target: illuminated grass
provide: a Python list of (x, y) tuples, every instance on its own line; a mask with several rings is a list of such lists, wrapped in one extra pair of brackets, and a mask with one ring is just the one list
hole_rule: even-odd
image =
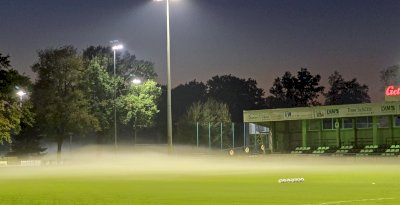
[[(0, 168), (0, 204), (322, 204), (399, 204), (400, 183), (399, 178), (400, 165), (347, 165), (319, 166), (314, 164), (309, 168), (301, 166), (285, 166), (262, 170), (244, 172), (244, 171), (215, 170), (196, 172), (166, 172), (158, 171), (146, 173), (144, 172), (136, 173), (134, 169), (120, 170), (124, 166), (98, 173), (96, 169), (82, 168), (82, 172), (76, 168), (57, 173), (63, 167), (51, 168)], [(278, 184), (279, 178), (302, 177), (306, 179), (304, 183)], [(27, 174), (12, 175), (16, 173), (27, 172)], [(90, 175), (91, 170), (96, 174)], [(257, 162), (264, 163), (269, 160)]]

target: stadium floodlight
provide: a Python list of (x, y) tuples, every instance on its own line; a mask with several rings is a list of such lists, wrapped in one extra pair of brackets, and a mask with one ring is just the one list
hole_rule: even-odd
[(17, 94), (20, 98), (22, 101), (22, 97), (27, 94), (23, 91), (21, 90), (17, 92)]
[[(167, 130), (168, 144), (168, 148), (169, 152), (172, 152), (172, 120), (171, 99), (171, 79), (170, 72), (171, 74), (170, 63), (170, 18), (169, 1), (171, 0), (166, 0), (166, 25), (167, 33), (166, 31), (167, 55)], [(159, 2), (164, 1), (164, 0), (154, 0), (154, 1)]]
[[(114, 133), (115, 147), (117, 150), (117, 127), (116, 104), (116, 88), (117, 90), (115, 83), (114, 84), (114, 92), (113, 96), (114, 116)], [(114, 71), (114, 79), (116, 76), (116, 50), (120, 50), (123, 49), (123, 45), (118, 43), (118, 41), (116, 40), (110, 42), (115, 44), (112, 47), (113, 53)]]
[(20, 108), (22, 105), (23, 96), (27, 95), (25, 94), (27, 93), (22, 90), (19, 90), (17, 93), (17, 94), (20, 98)]
[(114, 45), (112, 48), (112, 49), (115, 53), (115, 50), (118, 50), (123, 49), (123, 45), (121, 44), (116, 44), (118, 45)]
[(132, 80), (131, 83), (136, 84), (136, 85), (141, 84), (142, 81), (140, 79), (136, 78)]

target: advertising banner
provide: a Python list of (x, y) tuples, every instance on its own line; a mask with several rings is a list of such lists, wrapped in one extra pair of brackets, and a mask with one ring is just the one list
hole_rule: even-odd
[(386, 102), (384, 103), (374, 103), (354, 104), (331, 106), (323, 106), (303, 108), (274, 109), (264, 110), (248, 111), (244, 111), (244, 122), (258, 122), (279, 121), (292, 120), (315, 119), (334, 118), (355, 117), (372, 116), (391, 115), (395, 115), (400, 114), (400, 102)]

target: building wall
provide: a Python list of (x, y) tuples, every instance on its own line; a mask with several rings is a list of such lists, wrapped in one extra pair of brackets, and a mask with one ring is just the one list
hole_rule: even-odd
[[(357, 118), (353, 118), (353, 128), (343, 128), (342, 123), (343, 122), (341, 118), (337, 118), (333, 119), (333, 122), (339, 121), (339, 128), (323, 129), (323, 119), (306, 120), (306, 146), (315, 147), (325, 146), (334, 147), (346, 145), (352, 145), (361, 147), (374, 144), (374, 130), (373, 126), (375, 126), (377, 131), (376, 133), (377, 145), (385, 145), (400, 144), (400, 126), (396, 126), (393, 122), (393, 116), (388, 116), (391, 122), (385, 127), (379, 127), (379, 125), (368, 125), (371, 127), (365, 128), (357, 128)], [(277, 152), (288, 152), (295, 149), (297, 147), (303, 146), (302, 124), (302, 120), (295, 120), (291, 121), (268, 122), (268, 125), (273, 133), (274, 149)]]

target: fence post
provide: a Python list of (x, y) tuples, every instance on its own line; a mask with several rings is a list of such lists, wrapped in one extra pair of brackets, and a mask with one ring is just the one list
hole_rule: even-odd
[(243, 126), (243, 131), (244, 129), (243, 134), (243, 148), (247, 147), (246, 146), (246, 126), (244, 125), (246, 125), (244, 121)]
[(197, 127), (196, 125), (197, 131), (196, 139), (197, 145), (197, 149), (199, 146), (199, 122), (196, 123)]
[(223, 124), (221, 121), (220, 128), (220, 148), (222, 151), (223, 147)]
[(208, 131), (209, 137), (208, 135), (209, 139), (209, 149), (211, 149), (211, 122), (209, 122), (209, 133)]
[(234, 127), (235, 125), (233, 121), (232, 126), (232, 141), (233, 145), (232, 143), (232, 148), (236, 147), (235, 146), (235, 132)]

